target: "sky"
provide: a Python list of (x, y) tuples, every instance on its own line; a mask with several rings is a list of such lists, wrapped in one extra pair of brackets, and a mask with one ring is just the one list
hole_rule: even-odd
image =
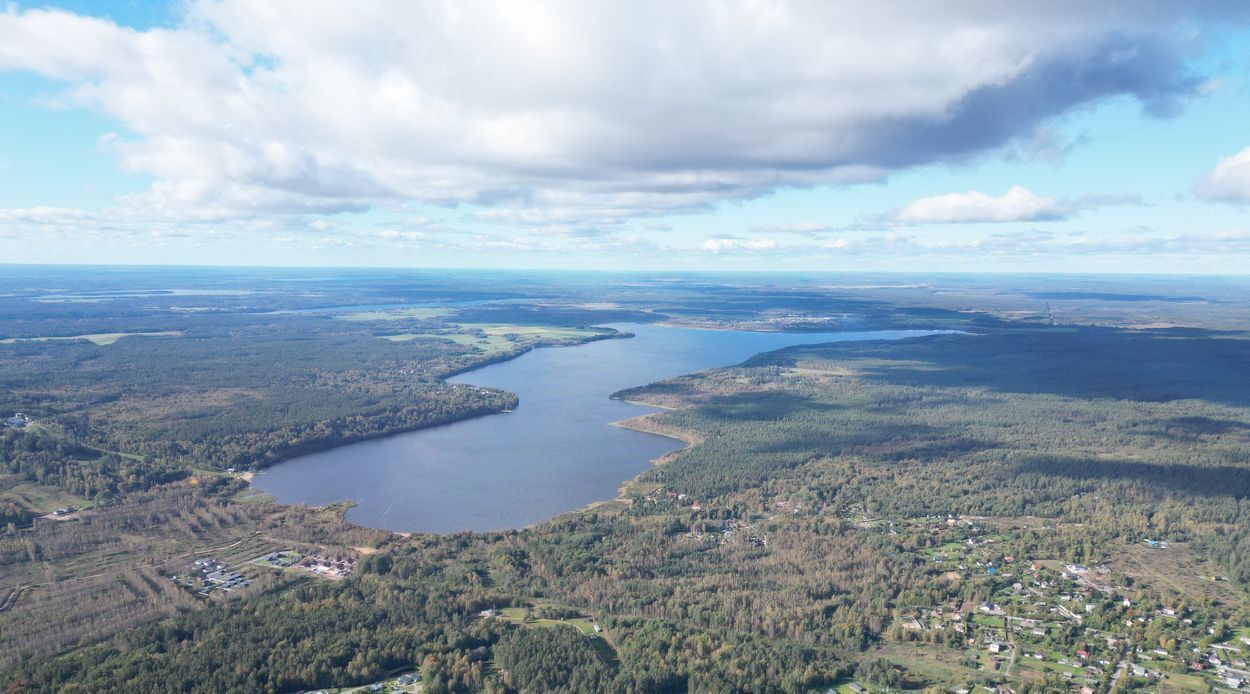
[(160, 2), (78, 0), (0, 4), (0, 263), (55, 263), (717, 270), (1092, 272), (1244, 274), (1250, 272), (1250, 2), (1054, 1), (1042, 3), (794, 0), (460, 1), (183, 0)]

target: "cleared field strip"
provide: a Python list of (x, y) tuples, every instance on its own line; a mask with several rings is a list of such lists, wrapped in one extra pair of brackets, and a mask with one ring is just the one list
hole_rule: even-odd
[(31, 342), (71, 341), (85, 340), (101, 346), (110, 345), (124, 337), (135, 336), (182, 336), (182, 331), (160, 331), (158, 332), (105, 333), (86, 334), (73, 336), (51, 336), (20, 338), (12, 338), (0, 339), (0, 344), (14, 344)]

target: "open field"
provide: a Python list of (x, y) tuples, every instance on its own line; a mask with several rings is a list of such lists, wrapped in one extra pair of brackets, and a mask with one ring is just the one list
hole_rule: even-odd
[[(462, 332), (449, 334), (445, 333), (428, 336), (452, 341), (462, 345), (475, 348), (488, 354), (496, 354), (510, 351), (524, 345), (539, 342), (570, 342), (582, 340), (605, 334), (603, 330), (569, 327), (533, 326), (506, 324), (477, 324), (465, 323), (456, 325)], [(408, 340), (423, 336), (414, 334), (386, 336), (389, 340)]]
[(533, 326), (510, 324), (484, 324), (462, 323), (460, 327), (470, 331), (478, 331), (493, 336), (516, 335), (535, 339), (552, 340), (566, 340), (579, 339), (604, 334), (602, 330), (586, 328), (547, 326)]
[(57, 509), (72, 506), (78, 508), (82, 508), (91, 504), (88, 500), (53, 487), (27, 482), (20, 482), (6, 488), (5, 483), (14, 481), (15, 475), (0, 475), (0, 501), (10, 500), (38, 515), (48, 514)]
[[(1021, 670), (1031, 670), (1041, 675), (1047, 673), (1068, 673), (1076, 676), (1082, 672), (1081, 668), (1069, 665), (1060, 664), (1056, 662), (1045, 661), (1022, 657), (1017, 660), (1016, 667)], [(1025, 676), (1026, 673), (1020, 671), (1020, 676)]]
[(875, 649), (871, 655), (880, 657), (903, 666), (909, 670), (938, 681), (959, 682), (970, 679), (979, 679), (984, 676), (985, 672), (967, 668), (959, 663), (965, 652), (906, 644), (892, 644)]
[(1198, 555), (1189, 543), (1173, 542), (1165, 548), (1153, 548), (1140, 544), (1126, 544), (1117, 554), (1116, 561), (1111, 565), (1127, 574), (1148, 581), (1152, 584), (1169, 587), (1179, 595), (1233, 603), (1237, 603), (1247, 599), (1246, 588), (1224, 578), (1217, 580), (1223, 570), (1213, 562)]
[(444, 308), (406, 308), (400, 309), (354, 312), (335, 315), (336, 319), (351, 321), (373, 321), (404, 320), (408, 319), (423, 320), (448, 316), (453, 314), (452, 310)]
[(1200, 677), (1192, 674), (1170, 674), (1166, 680), (1159, 683), (1158, 690), (1161, 694), (1165, 694), (1169, 692), (1207, 692), (1211, 690), (1210, 685)]
[[(283, 573), (254, 562), (258, 557), (277, 551), (355, 556), (352, 545), (367, 545), (386, 534), (356, 529), (342, 521), (341, 507), (313, 510), (293, 509), (265, 503), (236, 504), (213, 496), (203, 486), (221, 486), (223, 492), (231, 491), (224, 481), (179, 484), (132, 495), (123, 503), (86, 509), (71, 521), (36, 519), (34, 526), (0, 538), (0, 603), (7, 605), (0, 613), (0, 670), (27, 656), (53, 653), (158, 619), (200, 609), (216, 600), (233, 599), (292, 581), (311, 580), (309, 572)], [(192, 560), (208, 556), (248, 579), (251, 585), (228, 595), (216, 591), (208, 601), (171, 577), (189, 574)], [(5, 490), (46, 503), (81, 506), (84, 502), (68, 496), (48, 495), (29, 482)], [(326, 542), (344, 533), (340, 542)], [(17, 590), (17, 599), (5, 600)]]
[(547, 628), (572, 627), (587, 637), (596, 637), (600, 636), (594, 631), (594, 621), (585, 617), (562, 619), (531, 618), (527, 621), (525, 616), (526, 608), (514, 607), (501, 609), (497, 615), (498, 619), (512, 623), (529, 627)]
[(385, 335), (379, 337), (394, 342), (405, 342), (418, 339), (438, 339), (442, 336), (434, 336), (426, 334), (416, 333), (399, 333), (401, 334)]
[(434, 336), (490, 354), (503, 353), (517, 348), (518, 344), (500, 335), (447, 334)]
[(247, 504), (273, 503), (277, 500), (275, 496), (267, 492), (249, 486), (235, 494), (231, 499), (237, 502)]
[[(140, 501), (90, 511), (91, 524), (75, 520), (61, 522), (41, 520), (15, 537), (0, 539), (0, 565), (6, 566), (0, 577), (0, 594), (27, 585), (17, 602), (0, 615), (0, 653), (8, 654), (0, 662), (58, 651), (72, 645), (92, 641), (120, 630), (197, 607), (197, 600), (162, 577), (163, 565), (178, 556), (192, 557), (197, 550), (238, 546), (252, 535), (256, 515), (198, 503), (193, 490), (188, 488), (152, 495)], [(16, 625), (40, 624), (38, 631)]]
[(0, 340), (0, 344), (14, 344), (28, 342), (73, 341), (85, 340), (101, 346), (113, 344), (123, 337), (138, 336), (178, 336), (183, 333), (179, 331), (155, 331), (157, 332), (107, 333), (100, 333), (71, 336), (53, 336), (22, 338), (9, 338)]

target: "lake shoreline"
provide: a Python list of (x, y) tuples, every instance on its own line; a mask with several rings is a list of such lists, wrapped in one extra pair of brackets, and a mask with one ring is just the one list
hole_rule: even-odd
[[(519, 402), (519, 395), (495, 388), (483, 386), (473, 386), (479, 388), (496, 391), (506, 395), (512, 395), (518, 403), (511, 406), (481, 411), (473, 410), (453, 414), (444, 419), (415, 426), (403, 426), (377, 432), (328, 441), (313, 441), (257, 464), (248, 470), (253, 476), (246, 479), (249, 483), (258, 474), (262, 474), (267, 468), (305, 456), (365, 442), (432, 429), (474, 419), (513, 412)], [(566, 347), (577, 347), (604, 340), (628, 339), (634, 337), (633, 333), (624, 332), (611, 328), (605, 328), (614, 332), (590, 336), (574, 342), (530, 345), (518, 350), (488, 357), (482, 361), (466, 367), (452, 370), (437, 376), (443, 384), (452, 384), (450, 379), (471, 373), (480, 369), (514, 360), (538, 349)]]
[[(636, 386), (741, 363), (763, 353), (805, 344), (918, 337), (930, 331), (859, 331), (824, 334), (694, 330), (655, 325), (607, 325), (620, 332), (576, 343), (587, 350), (519, 350), (504, 362), (482, 363), (480, 374), (458, 375), (452, 383), (515, 393), (527, 404), (509, 417), (488, 420), (484, 417), (446, 418), (446, 426), (431, 426), (377, 437), (383, 441), (308, 459), (306, 466), (276, 468), (254, 478), (253, 487), (272, 494), (284, 502), (317, 505), (346, 498), (359, 501), (350, 519), (359, 526), (437, 535), (466, 531), (499, 531), (524, 529), (618, 501), (626, 508), (630, 500), (657, 484), (643, 477), (708, 439), (706, 433), (675, 427), (676, 418), (657, 416), (692, 405), (677, 398), (653, 397)], [(632, 333), (639, 340), (622, 340)]]
[[(706, 439), (701, 434), (688, 430), (661, 430), (649, 424), (650, 420), (664, 412), (644, 414), (607, 424), (611, 426), (679, 441), (683, 444), (680, 448), (666, 453), (649, 461), (648, 467), (633, 477), (622, 481), (614, 498), (593, 501), (577, 509), (572, 510), (549, 519), (541, 520), (526, 526), (522, 529), (529, 529), (567, 515), (586, 513), (609, 504), (620, 502), (625, 505), (630, 505), (629, 494), (631, 489), (640, 483), (640, 478), (658, 467), (666, 464), (691, 447), (700, 443)], [(680, 408), (661, 406), (634, 400), (623, 400), (632, 405), (660, 408), (671, 412)]]
[[(629, 490), (639, 483), (641, 477), (656, 468), (667, 464), (690, 448), (706, 441), (706, 435), (693, 430), (677, 428), (657, 427), (653, 420), (664, 412), (646, 414), (612, 423), (610, 425), (653, 435), (660, 436), (682, 442), (684, 446), (651, 460), (648, 468), (634, 477), (624, 481), (618, 489), (618, 495), (615, 500), (624, 500)], [(674, 407), (662, 407), (671, 412), (679, 409)], [(646, 403), (638, 402), (633, 404), (646, 405)]]

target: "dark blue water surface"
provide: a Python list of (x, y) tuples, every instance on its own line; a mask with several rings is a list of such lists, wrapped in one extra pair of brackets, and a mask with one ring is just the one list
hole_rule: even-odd
[(634, 338), (599, 341), (579, 346), (537, 349), (508, 362), (490, 365), (458, 376), (453, 381), (503, 389), (518, 394), (521, 405), (513, 411), (349, 445), (292, 459), (257, 474), (252, 485), (276, 496), (280, 502), (316, 505), (347, 500), (358, 502), (347, 517), (357, 524), (399, 531), (446, 532), (522, 527), (598, 501), (614, 498), (621, 483), (643, 472), (652, 460), (683, 445), (675, 440), (609, 425), (614, 422), (655, 410), (608, 398), (615, 391), (698, 370), (733, 365), (759, 353), (793, 345), (841, 341), (895, 339), (930, 334), (924, 331), (809, 333), (774, 333), (676, 328), (622, 323), (611, 327), (636, 334)]

